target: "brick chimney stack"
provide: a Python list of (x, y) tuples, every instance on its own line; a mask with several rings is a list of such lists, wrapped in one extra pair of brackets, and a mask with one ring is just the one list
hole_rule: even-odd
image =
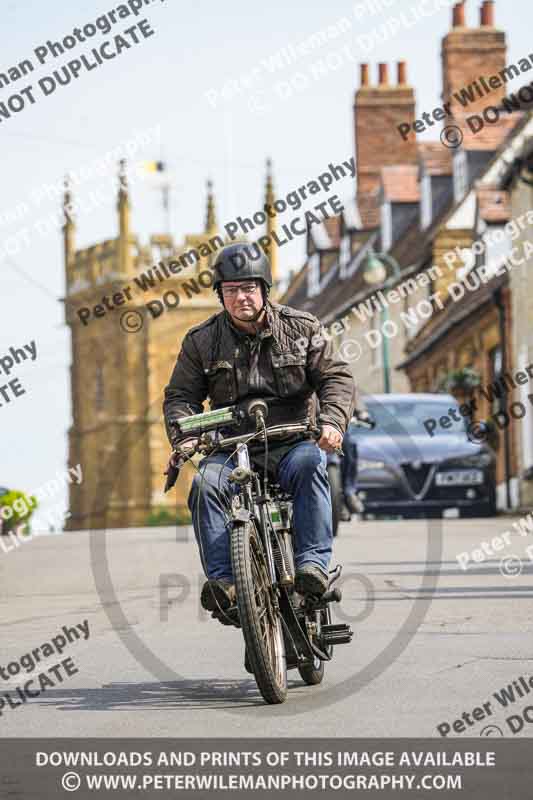
[(397, 126), (405, 122), (413, 125), (415, 120), (415, 94), (413, 88), (406, 84), (406, 63), (401, 61), (398, 65), (398, 85), (394, 86), (389, 83), (388, 64), (380, 64), (378, 72), (378, 86), (370, 85), (367, 63), (361, 65), (361, 87), (355, 92), (354, 111), (357, 176), (357, 199), (364, 227), (370, 227), (380, 224), (375, 201), (380, 185), (382, 167), (417, 163), (417, 151), (415, 133), (410, 135), (408, 141), (404, 141), (398, 133)]
[[(494, 0), (484, 0), (480, 10), (480, 28), (469, 28), (466, 22), (466, 2), (460, 3), (453, 8), (453, 22), (451, 30), (442, 41), (443, 103), (450, 103), (452, 114), (445, 121), (444, 125), (453, 124), (460, 126), (464, 134), (464, 148), (469, 149), (488, 149), (488, 142), (483, 140), (483, 133), (474, 136), (466, 124), (466, 117), (480, 113), (489, 105), (497, 106), (506, 93), (505, 84), (494, 90), (488, 84), (488, 79), (502, 71), (506, 65), (507, 47), (505, 33), (494, 27)], [(455, 98), (455, 94), (462, 95), (465, 105)]]
[(402, 61), (403, 62), (398, 62), (397, 67), (397, 80), (398, 86), (402, 86), (406, 85), (407, 81), (406, 62)]
[(480, 11), (480, 25), (483, 27), (494, 27), (495, 15), (494, 4), (494, 0), (485, 0), (482, 5)]
[(453, 27), (466, 27), (465, 10), (465, 6), (464, 2), (458, 2), (453, 8), (453, 16), (452, 23)]

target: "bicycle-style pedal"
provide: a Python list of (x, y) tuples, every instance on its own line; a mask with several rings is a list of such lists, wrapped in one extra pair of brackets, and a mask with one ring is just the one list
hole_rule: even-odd
[(320, 637), (326, 646), (331, 646), (351, 642), (353, 635), (353, 631), (348, 624), (329, 624), (321, 626)]
[(322, 596), (321, 601), (323, 604), (334, 602), (340, 603), (342, 599), (342, 592), (340, 588), (333, 588), (335, 589), (330, 589)]

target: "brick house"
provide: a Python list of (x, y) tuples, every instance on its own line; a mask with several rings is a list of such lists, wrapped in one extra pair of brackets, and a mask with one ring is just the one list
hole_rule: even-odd
[[(354, 375), (364, 394), (384, 391), (381, 357), (385, 338), (391, 366), (391, 391), (437, 391), (445, 375), (453, 369), (469, 366), (477, 370), (483, 384), (493, 381), (502, 358), (502, 338), (507, 342), (504, 363), (511, 366), (531, 359), (531, 335), (527, 325), (533, 286), (532, 272), (527, 259), (519, 271), (495, 275), (475, 292), (465, 291), (463, 297), (453, 297), (456, 282), (474, 280), (470, 264), (458, 257), (455, 248), (477, 250), (496, 233), (501, 241), (484, 249), (490, 268), (509, 251), (508, 225), (518, 209), (531, 208), (531, 187), (522, 180), (516, 163), (528, 162), (530, 105), (521, 98), (509, 113), (502, 104), (507, 91), (506, 36), (494, 25), (494, 3), (487, 0), (481, 6), (478, 27), (467, 27), (465, 3), (457, 3), (453, 10), (452, 27), (442, 42), (443, 125), (452, 126), (463, 143), (451, 149), (440, 142), (418, 142), (414, 90), (406, 85), (406, 65), (398, 64), (397, 86), (389, 86), (387, 66), (380, 64), (378, 86), (370, 87), (368, 65), (361, 66), (361, 87), (356, 91), (354, 109), (358, 183), (353, 206), (336, 221), (336, 240), (308, 236), (308, 259), (281, 301), (312, 311), (334, 332), (353, 366)], [(507, 501), (507, 483), (512, 504), (524, 503), (531, 493), (524, 479), (533, 460), (530, 421), (519, 430), (516, 423), (511, 424), (498, 451), (499, 505)], [(368, 286), (363, 277), (365, 261), (372, 251), (384, 252), (397, 263), (400, 273), (383, 287)], [(498, 109), (499, 120), (475, 134), (468, 118), (481, 115), (488, 104)], [(490, 96), (480, 96), (472, 90), (475, 82), (482, 76), (503, 76), (490, 82)], [(479, 414), (488, 416), (493, 410), (482, 396)], [(397, 126), (409, 124), (410, 135), (400, 138)], [(461, 101), (465, 87), (469, 91), (467, 109)], [(512, 154), (509, 176), (502, 168)], [(528, 228), (520, 235), (532, 239)], [(485, 262), (478, 256), (475, 267)]]

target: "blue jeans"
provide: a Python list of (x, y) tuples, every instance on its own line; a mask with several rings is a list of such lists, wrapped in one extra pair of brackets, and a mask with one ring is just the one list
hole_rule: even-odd
[[(283, 490), (292, 494), (295, 561), (296, 569), (307, 563), (318, 566), (327, 574), (331, 555), (333, 538), (331, 497), (326, 467), (326, 453), (312, 441), (303, 441), (294, 445), (281, 459), (277, 468), (277, 480)], [(228, 523), (228, 510), (232, 495), (239, 487), (229, 481), (229, 475), (234, 466), (233, 460), (227, 461), (228, 454), (218, 453), (203, 459), (193, 480), (188, 500), (201, 559), (205, 574), (211, 579), (225, 579), (233, 582)]]

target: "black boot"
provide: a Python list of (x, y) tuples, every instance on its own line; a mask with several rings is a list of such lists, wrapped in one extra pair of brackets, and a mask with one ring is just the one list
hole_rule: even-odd
[(201, 596), (201, 604), (204, 609), (211, 612), (225, 610), (234, 604), (236, 599), (235, 586), (228, 581), (222, 579), (220, 580), (210, 580), (206, 581), (202, 589)]
[(320, 597), (327, 591), (329, 583), (329, 576), (324, 573), (320, 567), (312, 564), (304, 564), (302, 567), (296, 570), (295, 581), (295, 590), (298, 594), (305, 595), (312, 595)]

